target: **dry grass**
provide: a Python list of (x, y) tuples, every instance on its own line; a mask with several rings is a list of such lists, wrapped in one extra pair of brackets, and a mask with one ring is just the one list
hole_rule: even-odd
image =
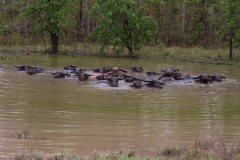
[(64, 150), (59, 153), (53, 153), (49, 154), (38, 151), (34, 151), (34, 150), (29, 153), (25, 153), (13, 155), (10, 157), (6, 158), (6, 160), (65, 160), (236, 160), (240, 159), (240, 138), (236, 139), (236, 141), (231, 145), (226, 145), (222, 139), (218, 137), (214, 137), (207, 135), (203, 135), (199, 136), (196, 136), (192, 142), (190, 142), (188, 147), (179, 148), (177, 147), (169, 147), (157, 152), (156, 156), (140, 156), (135, 152), (120, 148), (115, 151), (111, 152), (109, 151), (105, 152), (95, 151), (87, 155), (73, 154), (68, 150)]

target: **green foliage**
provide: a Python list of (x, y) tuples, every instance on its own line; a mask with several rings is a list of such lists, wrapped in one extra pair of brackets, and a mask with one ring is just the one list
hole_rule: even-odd
[[(32, 3), (25, 5), (22, 10), (23, 10), (21, 16), (24, 20), (26, 18), (32, 22), (33, 31), (35, 31), (40, 34), (47, 33), (51, 36), (51, 40), (52, 48), (51, 53), (56, 54), (58, 51), (58, 44), (60, 32), (60, 28), (63, 27), (67, 27), (70, 23), (72, 19), (73, 13), (73, 11), (76, 11), (75, 6), (74, 4), (75, 0), (71, 1), (72, 0), (34, 0), (36, 1), (32, 1)], [(26, 1), (28, 4), (27, 0)]]
[(21, 15), (23, 19), (28, 19), (33, 21), (34, 30), (38, 32), (39, 33), (45, 32), (52, 33), (59, 35), (60, 33), (60, 27), (67, 27), (69, 23), (72, 19), (72, 17), (71, 13), (76, 10), (74, 6), (74, 1), (58, 0), (41, 0), (39, 1), (34, 1), (23, 8), (23, 11)]
[(157, 26), (152, 17), (144, 15), (145, 11), (144, 7), (137, 8), (137, 4), (136, 0), (120, 0), (122, 1), (114, 0), (96, 0), (91, 9), (90, 14), (93, 20), (99, 23), (97, 27), (95, 28), (94, 33), (98, 38), (98, 40), (102, 46), (101, 50), (103, 53), (105, 48), (109, 45), (113, 45), (113, 52), (118, 53), (123, 52), (124, 48), (127, 48), (130, 56), (134, 56), (134, 51), (141, 49), (143, 43), (149, 41), (151, 38), (153, 33), (157, 31)]

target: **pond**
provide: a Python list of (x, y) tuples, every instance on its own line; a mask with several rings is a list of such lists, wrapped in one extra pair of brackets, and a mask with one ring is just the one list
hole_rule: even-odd
[[(30, 152), (32, 150), (40, 150), (48, 153), (61, 151), (68, 148), (72, 153), (87, 154), (94, 150), (101, 151), (112, 151), (119, 147), (135, 151), (140, 155), (155, 155), (157, 151), (170, 146), (187, 145), (199, 134), (217, 135), (224, 139), (226, 143), (230, 144), (238, 137), (240, 129), (240, 75), (239, 68), (235, 66), (230, 66), (199, 64), (149, 59), (128, 59), (87, 57), (83, 56), (73, 57), (59, 55), (55, 57), (35, 54), (19, 56), (15, 64), (26, 64), (33, 65), (33, 60), (46, 69), (40, 74), (31, 75), (18, 71), (13, 65), (16, 56), (9, 55), (7, 60), (0, 60), (3, 69), (0, 74), (0, 155), (8, 155), (12, 153)], [(132, 88), (122, 80), (118, 87), (111, 87), (106, 84), (89, 84), (97, 80), (92, 76), (86, 81), (82, 82), (76, 79), (54, 79), (51, 74), (54, 69), (60, 69), (71, 64), (90, 69), (106, 66), (115, 66), (127, 70), (129, 75), (136, 75), (142, 78), (146, 75), (145, 71), (154, 71), (160, 73), (162, 69), (170, 67), (177, 68), (181, 72), (199, 75), (204, 73), (212, 75), (216, 73), (228, 77), (220, 83), (216, 82), (209, 84), (190, 83), (182, 84), (166, 84), (162, 89), (150, 88), (145, 85), (139, 89)], [(134, 66), (143, 66), (145, 72), (135, 73), (129, 69)], [(17, 135), (25, 131), (29, 132), (27, 138), (18, 138)]]

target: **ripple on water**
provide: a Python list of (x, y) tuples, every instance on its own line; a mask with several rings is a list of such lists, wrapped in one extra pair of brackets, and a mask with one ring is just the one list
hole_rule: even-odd
[[(69, 148), (78, 153), (80, 152), (85, 153), (94, 149), (101, 150), (114, 149), (120, 145), (134, 150), (138, 153), (145, 154), (161, 149), (170, 144), (177, 145), (181, 142), (186, 143), (192, 140), (196, 133), (211, 134), (216, 130), (229, 142), (231, 138), (237, 135), (240, 128), (239, 91), (239, 81), (232, 78), (227, 78), (220, 83), (206, 84), (193, 83), (193, 81), (189, 81), (182, 83), (165, 84), (162, 89), (148, 88), (144, 82), (142, 88), (136, 89), (129, 87), (132, 83), (125, 83), (123, 80), (119, 82), (119, 87), (112, 87), (105, 81), (98, 81), (96, 84), (96, 78), (90, 77), (86, 82), (81, 82), (75, 78), (71, 79), (54, 79), (51, 74), (52, 67), (50, 67), (42, 74), (30, 76), (18, 71), (10, 69), (6, 72), (0, 72), (0, 126), (0, 136), (1, 140), (0, 147), (0, 154), (12, 153), (17, 150), (20, 152), (30, 150), (34, 144), (34, 149), (38, 149), (49, 152), (56, 152), (60, 151), (64, 148)], [(28, 139), (20, 139), (12, 137), (4, 133), (17, 133), (22, 131), (27, 126), (30, 134)], [(149, 64), (150, 68), (160, 70), (167, 65), (157, 64)], [(37, 134), (40, 137), (48, 137), (44, 140), (39, 140), (35, 146)], [(144, 73), (136, 73), (137, 76), (144, 77)], [(225, 75), (229, 74), (228, 70)], [(195, 66), (194, 69), (199, 70)]]

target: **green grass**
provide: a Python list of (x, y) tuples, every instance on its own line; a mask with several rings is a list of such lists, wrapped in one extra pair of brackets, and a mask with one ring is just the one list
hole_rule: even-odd
[[(206, 50), (202, 48), (198, 47), (189, 48), (171, 47), (167, 48), (160, 45), (156, 46), (148, 46), (144, 46), (139, 52), (137, 52), (135, 56), (139, 58), (160, 59), (172, 60), (177, 61), (185, 61), (195, 63), (209, 63), (214, 64), (231, 65), (235, 65), (239, 66), (240, 60), (240, 49), (233, 49), (233, 58), (229, 60), (229, 53), (228, 49), (224, 49), (216, 48)], [(112, 48), (110, 47), (105, 50), (106, 54), (100, 54), (98, 51), (100, 47), (96, 44), (92, 43), (75, 43), (70, 46), (62, 45), (59, 46), (59, 54), (61, 55), (76, 56), (80, 55), (95, 56), (116, 57), (120, 57), (124, 58), (128, 56), (127, 52), (119, 54), (112, 53)], [(51, 46), (45, 46), (40, 44), (38, 45), (11, 46), (10, 48), (7, 46), (0, 46), (0, 53), (9, 54), (7, 53), (17, 54), (21, 53), (22, 54), (38, 53), (45, 54), (50, 51)]]

